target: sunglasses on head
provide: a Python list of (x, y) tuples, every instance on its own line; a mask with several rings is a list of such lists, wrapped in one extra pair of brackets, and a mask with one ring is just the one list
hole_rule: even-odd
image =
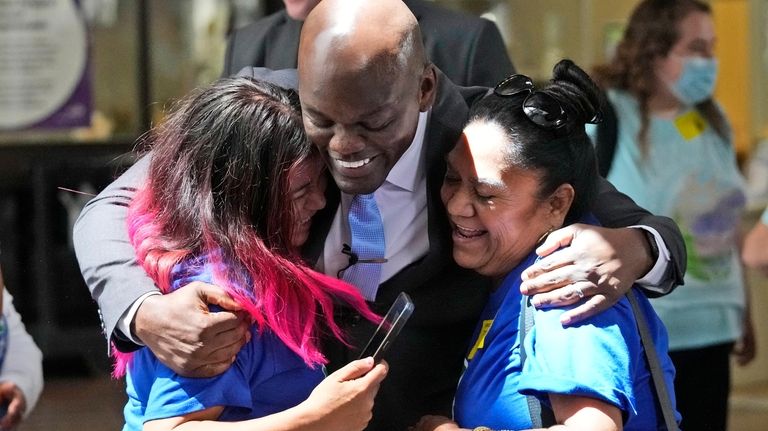
[[(538, 126), (545, 129), (558, 129), (567, 123), (567, 115), (559, 101), (549, 94), (536, 90), (531, 78), (521, 74), (514, 74), (501, 81), (494, 89), (494, 94), (504, 97), (512, 97), (528, 93), (522, 103), (523, 111), (529, 120)], [(597, 124), (601, 119), (599, 111), (589, 122)]]

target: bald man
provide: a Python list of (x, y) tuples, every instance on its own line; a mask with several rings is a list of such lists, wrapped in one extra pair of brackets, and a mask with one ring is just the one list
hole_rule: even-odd
[[(305, 250), (306, 259), (329, 275), (351, 264), (341, 249), (351, 238), (347, 217), (351, 200), (358, 194), (373, 193), (382, 217), (386, 248), (378, 289), (368, 294), (373, 308), (383, 313), (401, 290), (410, 293), (417, 309), (388, 354), (390, 370), (377, 398), (370, 430), (402, 430), (426, 413), (448, 414), (470, 334), (491, 287), (492, 281), (458, 267), (452, 259), (451, 232), (438, 194), (445, 171), (445, 155), (459, 138), (471, 102), (486, 93), (484, 88), (457, 88), (427, 61), (416, 19), (400, 0), (325, 0), (311, 12), (304, 25), (299, 52), (298, 83), (306, 132), (323, 154), (335, 184), (328, 184), (327, 207), (316, 216)], [(168, 366), (183, 373), (205, 375), (225, 368), (239, 347), (237, 318), (214, 322), (202, 310), (217, 290), (211, 286), (183, 289), (166, 296), (153, 295), (154, 288), (135, 265), (122, 222), (125, 207), (107, 203), (115, 193), (130, 199), (130, 190), (143, 178), (145, 166), (134, 166), (85, 208), (74, 232), (81, 269), (101, 309), (110, 335), (123, 348), (130, 348), (131, 340), (144, 342)], [(648, 283), (665, 293), (681, 281), (686, 252), (679, 232), (671, 220), (652, 216), (603, 181), (596, 214), (605, 226), (645, 225), (651, 228), (608, 228), (584, 227), (553, 232), (543, 247), (551, 251), (572, 241), (571, 246), (548, 256), (528, 274), (534, 277), (523, 286), (530, 294), (562, 287), (536, 296), (542, 304), (566, 305), (576, 301), (574, 283), (590, 298), (566, 314), (577, 319), (606, 308), (642, 276), (651, 273)], [(354, 346), (362, 347), (374, 328), (348, 311), (339, 315)], [(356, 352), (330, 345), (326, 351), (334, 368), (356, 356)], [(283, 85), (292, 85), (289, 72), (266, 75), (253, 70), (254, 76), (280, 79)], [(122, 321), (121, 330), (113, 330), (118, 320)]]
[[(494, 23), (488, 20), (450, 10), (440, 6), (431, 1), (419, 0), (403, 0), (419, 22), (428, 58), (455, 83), (464, 86), (478, 85), (492, 86), (515, 71), (498, 29)], [(301, 27), (307, 16), (320, 0), (283, 0), (285, 8), (232, 32), (229, 37), (222, 76), (229, 76), (248, 66), (266, 67), (272, 69), (296, 68), (297, 56)]]

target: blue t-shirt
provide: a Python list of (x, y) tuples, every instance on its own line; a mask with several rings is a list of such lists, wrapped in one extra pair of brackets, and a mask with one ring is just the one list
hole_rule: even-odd
[[(279, 412), (295, 406), (306, 399), (314, 388), (324, 377), (323, 367), (309, 368), (302, 359), (287, 347), (271, 331), (265, 330), (261, 332), (254, 325), (251, 329), (252, 339), (239, 352), (233, 365), (221, 375), (210, 378), (188, 378), (180, 376), (161, 363), (147, 347), (136, 351), (126, 377), (128, 401), (124, 409), (125, 425), (123, 431), (141, 430), (145, 421), (178, 416), (216, 406), (225, 406), (219, 421), (237, 421), (256, 418)], [(212, 282), (211, 267), (204, 258), (182, 263), (173, 270), (173, 290), (194, 281)]]
[[(465, 370), (460, 380), (454, 402), (454, 418), (463, 429), (480, 426), (508, 430), (531, 429), (531, 423), (525, 395), (534, 395), (547, 405), (549, 393), (596, 398), (619, 408), (623, 412), (625, 431), (666, 429), (661, 411), (657, 409), (653, 384), (630, 303), (626, 297), (609, 309), (574, 326), (562, 327), (559, 318), (569, 307), (534, 311), (534, 326), (524, 339), (527, 358), (522, 368), (520, 358), (519, 321), (521, 307), (525, 298), (519, 291), (521, 272), (537, 259), (533, 252), (507, 276), (500, 287), (492, 293), (473, 337), (473, 343), (465, 362)], [(670, 392), (673, 388), (674, 368), (668, 355), (666, 331), (643, 294), (633, 289), (649, 325)], [(674, 393), (669, 394), (674, 404)]]

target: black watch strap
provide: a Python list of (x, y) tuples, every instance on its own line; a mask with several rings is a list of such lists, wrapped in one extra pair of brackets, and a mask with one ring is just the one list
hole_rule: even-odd
[(658, 260), (659, 256), (659, 249), (654, 234), (650, 231), (646, 229), (641, 229), (644, 234), (651, 251), (651, 258), (654, 263)]

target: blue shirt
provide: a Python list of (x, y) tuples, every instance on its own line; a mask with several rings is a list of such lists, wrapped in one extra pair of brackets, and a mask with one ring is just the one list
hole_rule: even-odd
[[(531, 423), (525, 395), (534, 395), (548, 405), (548, 393), (596, 398), (617, 407), (623, 412), (625, 431), (665, 429), (663, 416), (656, 406), (654, 389), (630, 303), (626, 297), (609, 309), (574, 326), (564, 327), (559, 322), (561, 314), (571, 307), (534, 311), (534, 326), (524, 339), (527, 357), (523, 367), (520, 360), (519, 320), (521, 307), (525, 298), (519, 291), (521, 272), (535, 261), (536, 256), (533, 252), (511, 272), (491, 297), (481, 316), (481, 321), (476, 330), (454, 401), (454, 418), (463, 429), (481, 426), (508, 430), (531, 429)], [(633, 289), (647, 321), (657, 349), (669, 390), (673, 391), (674, 368), (668, 356), (666, 331), (645, 297)], [(673, 402), (675, 393), (670, 393)]]
[[(178, 416), (216, 406), (225, 406), (219, 421), (240, 421), (264, 416), (282, 411), (295, 406), (306, 399), (314, 388), (324, 377), (323, 367), (309, 368), (302, 359), (287, 347), (271, 331), (251, 327), (252, 339), (239, 352), (233, 365), (221, 375), (210, 378), (188, 378), (180, 376), (161, 363), (147, 347), (135, 352), (126, 377), (128, 401), (124, 409), (125, 425), (123, 430), (141, 430), (145, 421)], [(173, 270), (173, 290), (194, 281), (212, 282), (211, 267), (204, 258), (182, 263)]]

